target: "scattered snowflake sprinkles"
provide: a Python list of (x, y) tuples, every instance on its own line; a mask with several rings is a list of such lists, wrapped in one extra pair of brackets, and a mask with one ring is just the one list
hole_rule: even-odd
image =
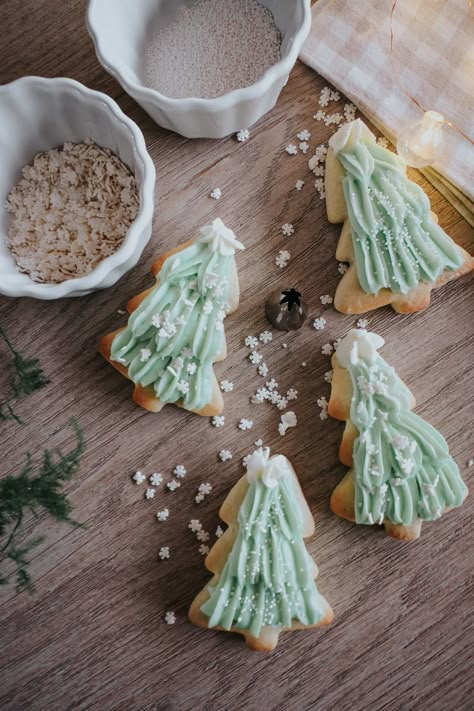
[(225, 416), (214, 416), (211, 421), (213, 426), (217, 428), (224, 426), (225, 420)]
[(138, 471), (133, 475), (133, 479), (137, 485), (139, 485), (146, 481), (146, 476), (140, 471)]
[(224, 531), (220, 525), (218, 525), (216, 529), (215, 534), (216, 538), (220, 538), (223, 535)]
[(195, 497), (196, 504), (197, 503), (199, 503), (204, 500), (205, 496), (209, 495), (211, 493), (212, 489), (212, 485), (209, 483), (201, 483), (198, 488), (198, 493)]
[(340, 275), (344, 275), (347, 271), (348, 269), (348, 265), (342, 262), (338, 264), (338, 271)]
[(210, 197), (215, 200), (219, 200), (221, 198), (222, 194), (222, 193), (221, 189), (217, 187), (212, 190), (210, 194)]
[(169, 625), (175, 624), (176, 620), (176, 616), (174, 612), (170, 611), (169, 611), (165, 613), (164, 618), (165, 623)]
[(161, 522), (166, 521), (169, 517), (169, 510), (166, 508), (162, 510), (157, 512), (156, 515), (157, 520)]
[(298, 392), (296, 389), (292, 388), (291, 388), (287, 391), (286, 398), (289, 401), (296, 400), (298, 396)]
[(320, 92), (319, 105), (324, 108), (328, 106), (330, 102), (336, 102), (340, 100), (340, 96), (339, 92), (331, 90), (329, 87), (325, 86)]
[(262, 377), (266, 377), (267, 376), (269, 371), (267, 366), (266, 363), (261, 363), (258, 368), (258, 372)]
[(297, 153), (297, 149), (296, 145), (292, 144), (290, 144), (285, 148), (286, 152), (290, 155), (296, 155)]
[(271, 331), (265, 330), (259, 334), (259, 339), (263, 344), (267, 344), (271, 342), (273, 339), (273, 335)]
[(368, 325), (368, 320), (364, 318), (360, 318), (357, 322), (357, 328), (364, 329), (366, 329)]
[(333, 297), (332, 297), (328, 294), (320, 296), (320, 301), (322, 305), (329, 305), (333, 303)]
[(204, 556), (209, 554), (210, 550), (208, 546), (204, 544), (201, 544), (198, 549), (199, 553)]
[(473, 466), (474, 466), (474, 459), (469, 459), (467, 463), (467, 465), (469, 468)]
[(323, 420), (327, 420), (328, 418), (328, 403), (327, 398), (323, 396), (319, 398), (318, 397), (317, 402), (318, 406), (321, 408), (320, 415), (320, 419)]
[(152, 354), (150, 349), (148, 348), (144, 348), (140, 350), (140, 360), (141, 362), (145, 362), (149, 360)]
[(303, 154), (307, 154), (309, 149), (309, 145), (308, 143), (304, 141), (299, 144), (299, 147), (301, 151)]
[(320, 317), (315, 319), (313, 323), (313, 327), (317, 330), (323, 330), (325, 327), (327, 322), (325, 318)]
[(177, 465), (174, 470), (173, 473), (177, 478), (184, 478), (186, 475), (187, 471), (183, 465)]
[(386, 149), (388, 148), (389, 144), (389, 143), (388, 139), (383, 136), (381, 136), (376, 139), (376, 143), (380, 146)]
[(224, 449), (219, 452), (219, 458), (220, 458), (222, 462), (232, 459), (232, 455), (230, 451), (226, 449)]
[(332, 344), (331, 343), (327, 343), (323, 345), (321, 351), (322, 355), (329, 356), (333, 353), (334, 348)]
[(298, 179), (295, 185), (295, 189), (298, 191), (301, 191), (305, 183), (305, 181), (300, 179), (299, 181)]
[(249, 360), (252, 364), (257, 365), (262, 361), (263, 357), (263, 356), (256, 351), (252, 351), (248, 356)]
[(237, 132), (236, 137), (238, 142), (246, 142), (250, 137), (250, 133), (248, 129), (242, 129)]
[(234, 387), (233, 383), (231, 381), (227, 380), (222, 380), (220, 383), (220, 388), (223, 392), (227, 393), (233, 391)]
[(290, 223), (286, 223), (282, 225), (281, 230), (284, 236), (289, 237), (293, 235), (295, 231), (294, 225)]
[(158, 555), (161, 560), (165, 560), (170, 559), (170, 550), (169, 546), (162, 546), (159, 550), (159, 551)]
[(324, 375), (324, 381), (327, 383), (332, 383), (333, 371), (332, 369), (330, 370), (325, 372)]
[(148, 500), (150, 500), (154, 498), (155, 494), (155, 489), (150, 487), (149, 489), (148, 487), (145, 493), (145, 498)]
[(280, 268), (284, 268), (287, 266), (291, 256), (289, 252), (286, 250), (281, 250), (276, 257), (275, 260), (276, 265)]
[(239, 423), (238, 425), (239, 429), (243, 430), (243, 431), (251, 429), (253, 426), (253, 421), (249, 419), (243, 418), (242, 418)]
[(181, 487), (181, 483), (175, 480), (170, 480), (172, 481), (168, 482), (166, 486), (167, 486), (168, 490), (172, 491), (172, 492)]
[(150, 477), (150, 482), (153, 487), (157, 487), (160, 486), (163, 481), (163, 477), (160, 473), (154, 472)]

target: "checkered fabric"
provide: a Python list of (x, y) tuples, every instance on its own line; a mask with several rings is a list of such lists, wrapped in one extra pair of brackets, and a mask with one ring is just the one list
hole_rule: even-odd
[[(404, 94), (394, 75), (390, 61), (390, 11), (394, 0), (318, 0), (312, 10), (314, 24), (299, 57), (342, 92), (393, 142), (402, 128), (420, 119), (421, 112)], [(473, 139), (474, 135), (474, 13), (467, 0), (398, 0), (393, 19), (394, 44), (393, 57), (398, 73), (407, 92), (418, 100), (424, 108), (438, 111)], [(469, 198), (474, 201), (474, 147), (456, 131), (446, 126), (444, 130), (444, 149), (442, 158), (434, 167)]]

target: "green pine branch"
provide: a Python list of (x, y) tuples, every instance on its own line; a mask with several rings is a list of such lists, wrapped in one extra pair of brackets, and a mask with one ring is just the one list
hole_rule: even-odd
[(13, 361), (14, 373), (9, 377), (10, 394), (6, 401), (0, 403), (0, 420), (14, 420), (21, 424), (21, 420), (15, 412), (14, 407), (15, 401), (33, 393), (39, 390), (48, 384), (49, 380), (46, 376), (40, 365), (39, 359), (35, 358), (26, 358), (16, 351), (2, 328), (0, 326), (0, 336), (4, 341), (13, 356)]
[[(10, 475), (0, 480), (0, 568), (8, 559), (15, 564), (16, 592), (27, 590), (34, 593), (34, 585), (28, 570), (29, 563), (28, 554), (43, 541), (43, 537), (35, 537), (19, 546), (17, 540), (21, 532), (24, 518), (27, 513), (31, 513), (36, 517), (41, 509), (58, 521), (74, 526), (82, 526), (72, 518), (72, 505), (63, 490), (63, 484), (77, 473), (85, 446), (82, 432), (77, 422), (73, 418), (70, 423), (76, 434), (76, 445), (71, 451), (65, 454), (59, 448), (54, 451), (44, 450), (41, 464), (35, 474), (31, 455), (27, 452), (25, 465), (18, 476)], [(0, 574), (0, 587), (10, 583), (10, 577)]]

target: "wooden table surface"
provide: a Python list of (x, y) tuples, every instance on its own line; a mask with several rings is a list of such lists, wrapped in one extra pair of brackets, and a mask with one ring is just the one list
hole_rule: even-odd
[[(439, 709), (472, 709), (472, 567), (474, 540), (471, 515), (473, 498), (435, 523), (424, 525), (420, 541), (404, 544), (388, 538), (382, 531), (341, 521), (328, 511), (329, 494), (346, 471), (336, 457), (343, 423), (320, 420), (316, 397), (330, 394), (322, 376), (330, 365), (320, 346), (344, 334), (356, 321), (318, 303), (320, 294), (333, 294), (339, 279), (334, 253), (340, 227), (329, 225), (304, 155), (288, 156), (283, 149), (303, 127), (311, 130), (311, 148), (328, 139), (333, 130), (312, 119), (324, 80), (298, 63), (275, 109), (253, 128), (250, 142), (189, 140), (159, 129), (100, 67), (84, 27), (84, 0), (3, 0), (0, 6), (0, 83), (28, 74), (69, 76), (110, 94), (141, 127), (157, 169), (154, 234), (137, 267), (113, 287), (80, 299), (45, 302), (0, 297), (0, 322), (20, 352), (39, 356), (52, 384), (18, 406), (24, 424), (1, 424), (2, 474), (18, 473), (28, 450), (39, 458), (43, 446), (73, 446), (69, 417), (79, 418), (88, 447), (80, 472), (68, 486), (76, 518), (88, 527), (77, 531), (44, 517), (26, 522), (25, 535), (46, 533), (47, 541), (34, 551), (31, 570), (37, 586), (36, 595), (15, 595), (13, 586), (0, 590), (0, 709), (4, 711), (82, 709), (164, 710)], [(243, 471), (241, 460), (258, 438), (292, 460), (316, 521), (316, 533), (307, 546), (320, 568), (318, 585), (337, 615), (331, 628), (283, 635), (273, 655), (250, 653), (240, 637), (194, 628), (185, 617), (191, 600), (209, 578), (187, 522), (196, 516), (213, 535), (220, 503)], [(235, 383), (235, 391), (225, 396), (226, 425), (217, 431), (209, 421), (169, 406), (156, 416), (139, 409), (131, 401), (131, 386), (95, 353), (97, 338), (125, 322), (116, 310), (151, 281), (147, 271), (154, 257), (189, 238), (216, 216), (222, 217), (248, 248), (238, 259), (242, 296), (240, 310), (225, 322), (230, 356), (215, 371)], [(398, 316), (388, 308), (368, 315), (369, 327), (387, 339), (383, 354), (417, 396), (417, 412), (443, 432), (468, 484), (473, 475), (466, 463), (472, 456), (472, 349), (474, 337), (472, 284), (466, 277), (435, 292), (430, 310), (417, 315)], [(251, 405), (248, 398), (263, 381), (248, 362), (243, 337), (264, 330), (263, 300), (276, 286), (300, 286), (315, 318), (323, 313), (329, 325), (319, 333), (310, 324), (290, 335), (275, 333), (274, 342), (261, 348), (271, 372), (283, 388), (296, 387), (301, 395), (293, 405), (300, 424), (283, 438), (277, 432), (279, 412), (268, 404)], [(148, 503), (130, 477), (136, 469), (162, 472), (167, 479), (178, 462), (189, 471), (178, 492), (162, 492)], [(428, 192), (442, 225), (463, 247), (474, 249), (474, 234), (463, 220), (417, 173), (412, 174)], [(214, 489), (201, 505), (193, 503), (197, 487), (208, 480)], [(290, 265), (282, 271), (274, 265), (275, 254), (285, 247), (291, 252)], [(236, 427), (241, 416), (254, 419), (254, 429), (243, 433)], [(280, 225), (293, 222), (296, 233), (289, 241), (281, 235)], [(171, 546), (171, 560), (159, 562), (157, 554), (161, 545)], [(159, 524), (154, 513), (165, 506), (171, 511), (169, 521)], [(233, 460), (222, 464), (216, 454), (222, 447), (232, 450)], [(176, 625), (166, 626), (162, 617), (167, 610), (176, 611)], [(207, 197), (216, 185), (224, 192), (219, 203)], [(307, 180), (301, 193), (293, 188), (298, 178)]]

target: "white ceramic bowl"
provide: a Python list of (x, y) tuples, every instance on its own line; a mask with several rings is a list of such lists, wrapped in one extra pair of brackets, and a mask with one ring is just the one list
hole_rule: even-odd
[[(0, 88), (0, 293), (9, 296), (28, 296), (41, 299), (51, 299), (83, 295), (97, 289), (110, 286), (136, 264), (151, 235), (154, 202), (155, 168), (146, 148), (143, 136), (137, 125), (126, 116), (111, 98), (102, 93), (91, 90), (76, 81), (64, 78), (48, 79), (37, 77), (24, 77)], [(20, 177), (22, 168), (31, 163), (35, 155), (39, 152), (62, 146), (64, 142), (80, 142), (89, 137), (101, 146), (111, 149), (133, 171), (139, 187), (139, 212), (131, 226), (121, 247), (113, 254), (105, 259), (88, 275), (55, 284), (43, 284), (32, 281), (28, 275), (19, 272), (5, 242), (10, 218), (4, 207), (7, 196)]]
[(254, 84), (213, 99), (190, 98), (180, 99), (170, 98), (146, 86), (144, 79), (144, 66), (145, 48), (161, 25), (166, 23), (171, 13), (170, 4), (176, 10), (177, 5), (190, 6), (194, 0), (90, 0), (87, 15), (87, 26), (94, 43), (98, 59), (104, 67), (159, 125), (187, 137), (221, 138), (244, 128), (248, 128), (273, 107), (297, 59), (301, 47), (309, 32), (311, 24), (310, 0), (259, 0), (261, 4), (269, 8), (282, 35), (281, 60), (273, 66)]

